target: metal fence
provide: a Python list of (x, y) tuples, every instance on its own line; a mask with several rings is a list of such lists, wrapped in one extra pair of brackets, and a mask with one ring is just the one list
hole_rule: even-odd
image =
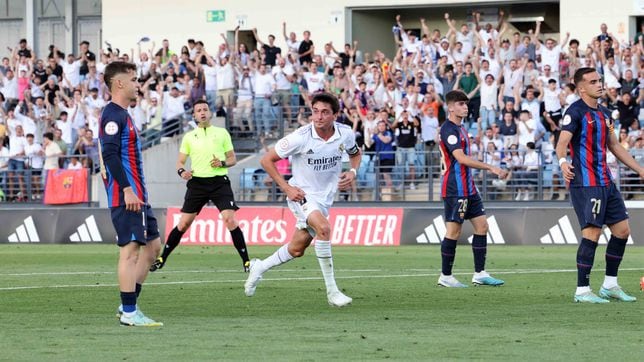
[[(357, 202), (376, 201), (390, 202), (407, 201), (441, 201), (441, 170), (439, 152), (417, 151), (416, 163), (411, 168), (409, 164), (396, 164), (392, 166), (380, 166), (378, 162), (380, 155), (373, 153), (363, 153), (362, 162), (358, 170), (355, 185), (350, 191), (338, 191), (337, 201)], [(554, 163), (546, 163), (543, 154), (539, 154), (540, 163), (535, 170), (528, 170), (522, 167), (515, 168), (505, 180), (501, 180), (495, 175), (488, 172), (475, 170), (472, 177), (483, 200), (509, 201), (566, 200), (568, 196), (558, 165)], [(238, 201), (281, 201), (286, 197), (261, 168), (244, 168), (241, 173), (237, 197)], [(615, 165), (612, 174), (625, 199), (644, 199), (644, 188), (638, 175), (621, 165)], [(507, 169), (511, 167), (502, 161), (500, 166)]]

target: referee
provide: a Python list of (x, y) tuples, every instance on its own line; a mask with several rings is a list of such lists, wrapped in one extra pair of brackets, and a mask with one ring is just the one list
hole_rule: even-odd
[[(235, 217), (235, 211), (239, 209), (235, 202), (233, 193), (227, 173), (227, 168), (235, 165), (237, 161), (233, 148), (230, 134), (223, 128), (212, 126), (210, 122), (212, 116), (207, 101), (199, 100), (193, 104), (193, 115), (198, 124), (197, 128), (185, 134), (182, 141), (176, 166), (178, 175), (183, 179), (188, 181), (180, 222), (171, 231), (165, 245), (161, 256), (149, 267), (152, 272), (163, 267), (172, 251), (178, 246), (183, 235), (188, 229), (201, 209), (211, 200), (219, 210), (222, 219), (229, 231), (234, 245), (242, 259), (244, 271), (248, 272), (250, 264), (244, 236)], [(191, 157), (192, 171), (184, 169), (188, 155)]]

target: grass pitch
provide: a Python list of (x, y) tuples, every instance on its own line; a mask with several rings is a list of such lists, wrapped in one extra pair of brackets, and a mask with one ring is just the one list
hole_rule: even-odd
[[(253, 298), (246, 297), (242, 289), (246, 277), (233, 247), (179, 247), (163, 270), (149, 275), (139, 305), (148, 316), (166, 323), (162, 328), (129, 328), (119, 326), (114, 312), (120, 301), (116, 281), (117, 246), (110, 245), (0, 245), (0, 340), (3, 347), (0, 360), (17, 361), (95, 360), (176, 361), (211, 360), (453, 360), (586, 360), (590, 359), (639, 360), (644, 356), (644, 293), (639, 291), (639, 279), (644, 273), (644, 248), (628, 247), (619, 280), (625, 290), (641, 299), (634, 303), (611, 302), (605, 305), (582, 305), (571, 302), (576, 282), (575, 259), (576, 247), (489, 246), (487, 270), (507, 283), (502, 287), (473, 287), (459, 290), (436, 287), (440, 266), (439, 246), (410, 246), (394, 248), (337, 247), (333, 249), (339, 287), (355, 300), (352, 306), (340, 309), (327, 306), (323, 280), (312, 249), (303, 257), (266, 273)], [(470, 282), (472, 263), (471, 248), (459, 244), (454, 272), (462, 282)], [(603, 279), (603, 247), (598, 248), (591, 286), (597, 291)], [(251, 256), (263, 258), (276, 251), (275, 247), (250, 247)]]

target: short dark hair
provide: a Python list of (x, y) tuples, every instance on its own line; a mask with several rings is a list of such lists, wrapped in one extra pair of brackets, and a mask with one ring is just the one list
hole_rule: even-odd
[(456, 102), (464, 101), (465, 102), (469, 101), (469, 99), (465, 93), (459, 90), (452, 90), (445, 95), (445, 99), (447, 104), (452, 104)]
[(90, 45), (89, 41), (85, 40), (84, 40), (80, 42), (80, 45), (84, 45), (84, 44), (89, 46)]
[(594, 68), (590, 67), (582, 67), (577, 70), (574, 75), (573, 79), (576, 86), (583, 80), (583, 76), (590, 73), (597, 72), (598, 71)]
[(50, 140), (51, 141), (53, 141), (54, 136), (52, 132), (47, 132), (43, 134), (43, 137)]
[(313, 97), (311, 101), (311, 106), (312, 106), (319, 102), (329, 104), (331, 107), (333, 114), (337, 114), (339, 112), (339, 108), (340, 108), (338, 100), (333, 94), (326, 92), (319, 92), (321, 93), (316, 93)]
[(34, 135), (32, 133), (28, 133), (26, 136), (26, 138), (34, 138)]
[(531, 117), (532, 116), (530, 112), (531, 111), (526, 110), (522, 110), (518, 113), (521, 114), (526, 114)]
[(111, 90), (112, 82), (114, 77), (120, 74), (128, 73), (130, 70), (136, 72), (136, 64), (120, 61), (116, 61), (108, 64), (105, 69), (104, 76), (104, 80), (109, 90)]
[(200, 99), (196, 101), (193, 104), (193, 112), (194, 114), (194, 109), (195, 109), (197, 105), (201, 104), (205, 104), (209, 106), (208, 102), (206, 100)]
[(68, 116), (68, 113), (65, 111), (61, 111), (63, 112), (60, 112), (59, 116), (64, 116), (62, 115), (67, 116)]
[(527, 142), (526, 146), (529, 150), (530, 149), (534, 150), (536, 147), (535, 143), (533, 142)]

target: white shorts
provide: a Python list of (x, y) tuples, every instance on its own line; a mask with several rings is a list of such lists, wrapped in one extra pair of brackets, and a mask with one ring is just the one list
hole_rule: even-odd
[(306, 229), (312, 237), (315, 237), (315, 231), (308, 225), (307, 220), (311, 213), (317, 210), (321, 212), (323, 216), (328, 217), (328, 208), (326, 207), (315, 199), (308, 197), (307, 202), (303, 204), (289, 200), (287, 200), (287, 204), (296, 219), (296, 229)]

